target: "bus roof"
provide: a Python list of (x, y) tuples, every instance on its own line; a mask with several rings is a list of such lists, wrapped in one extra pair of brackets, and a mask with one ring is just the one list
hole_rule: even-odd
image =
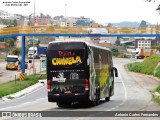
[(59, 40), (57, 41), (53, 41), (49, 42), (49, 44), (56, 43), (70, 42), (80, 42), (84, 43), (88, 46), (94, 47), (97, 48), (106, 50), (110, 51), (110, 49), (105, 47), (99, 46), (92, 43), (87, 42), (89, 41), (81, 40), (66, 40), (68, 41), (63, 40)]

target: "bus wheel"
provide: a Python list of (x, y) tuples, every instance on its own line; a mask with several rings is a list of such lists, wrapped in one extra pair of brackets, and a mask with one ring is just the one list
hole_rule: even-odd
[(106, 101), (110, 101), (110, 94), (109, 96), (105, 98)]
[(99, 105), (100, 103), (100, 95), (99, 90), (97, 90), (96, 97), (96, 105)]
[(92, 106), (96, 106), (96, 100), (92, 101), (89, 101), (89, 106), (94, 107)]
[(106, 101), (110, 101), (110, 98), (112, 90), (110, 86), (109, 96), (105, 98)]
[(60, 108), (64, 107), (65, 105), (65, 104), (61, 102), (57, 102), (57, 106)]

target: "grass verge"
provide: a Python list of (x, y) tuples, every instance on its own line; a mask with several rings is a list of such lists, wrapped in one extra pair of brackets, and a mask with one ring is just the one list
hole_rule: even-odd
[[(157, 65), (160, 61), (160, 56), (156, 55), (152, 55), (154, 56), (151, 56), (147, 58), (142, 62), (138, 62), (130, 64), (127, 65), (129, 70), (134, 72), (138, 72), (150, 75), (154, 75), (154, 71)], [(158, 73), (160, 71), (160, 67), (159, 69), (158, 67), (157, 72), (155, 75), (156, 77), (160, 77)]]
[(38, 75), (28, 75), (30, 76), (26, 76), (25, 80), (21, 80), (17, 79), (16, 81), (12, 81), (1, 84), (0, 85), (0, 98), (3, 98), (1, 97), (6, 96), (20, 91), (38, 82), (38, 80), (42, 79), (46, 79), (46, 76), (39, 77), (41, 76)]
[[(153, 101), (159, 103), (160, 103), (160, 96), (154, 96)], [(158, 86), (155, 90), (156, 93), (157, 91), (160, 95), (160, 86)]]

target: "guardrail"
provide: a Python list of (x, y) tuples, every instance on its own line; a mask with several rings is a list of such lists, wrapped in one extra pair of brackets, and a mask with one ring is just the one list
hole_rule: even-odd
[(18, 26), (16, 27), (1, 28), (0, 31), (0, 35), (16, 34), (20, 34), (27, 33), (25, 34), (38, 33), (48, 33), (46, 34), (52, 33), (50, 34), (57, 33), (72, 33), (70, 34), (75, 33), (79, 34), (82, 33), (88, 33), (88, 32), (87, 28), (83, 27), (61, 27), (45, 26)]
[[(68, 27), (52, 26), (19, 26), (15, 27), (1, 28), (0, 29), (0, 36), (4, 35), (15, 34), (20, 34), (27, 33), (25, 34), (43, 33), (52, 34), (56, 33), (55, 34), (59, 33), (78, 34), (85, 34), (89, 32), (88, 29), (91, 27)], [(118, 33), (116, 34), (141, 34), (146, 33), (153, 34), (160, 33), (160, 27), (152, 26), (154, 27), (138, 28), (121, 27), (102, 27), (100, 28), (105, 28), (108, 32), (109, 33), (114, 34)]]

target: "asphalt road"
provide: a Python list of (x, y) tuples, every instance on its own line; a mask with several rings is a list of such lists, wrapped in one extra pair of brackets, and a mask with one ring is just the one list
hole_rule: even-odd
[[(29, 94), (13, 100), (4, 101), (0, 101), (0, 111), (71, 111), (122, 111), (160, 111), (160, 105), (152, 102), (152, 95), (151, 93), (158, 84), (160, 84), (159, 81), (157, 81), (145, 75), (136, 73), (128, 72), (124, 67), (125, 64), (135, 61), (128, 59), (115, 58), (114, 61), (114, 66), (118, 68), (119, 73), (119, 77), (115, 79), (115, 94), (112, 98), (111, 96), (111, 101), (105, 103), (102, 99), (100, 105), (93, 107), (89, 107), (78, 105), (73, 106), (68, 108), (58, 108), (56, 104), (57, 103), (48, 103), (47, 100), (47, 89), (46, 85)], [(99, 119), (103, 120), (108, 119), (119, 119), (124, 120), (122, 119), (140, 120), (144, 119), (145, 120), (157, 120), (160, 118), (154, 117), (144, 118), (140, 117), (136, 118), (134, 117), (130, 118), (124, 117), (116, 117), (112, 118), (108, 117), (106, 118), (102, 117), (98, 118), (96, 116), (96, 114), (93, 114), (94, 117), (87, 117), (88, 120)], [(87, 118), (85, 117), (74, 117), (71, 119), (82, 120), (80, 119), (85, 119)], [(62, 118), (60, 117), (54, 119), (60, 119), (70, 119), (69, 116), (68, 117)]]
[[(0, 70), (1, 74), (0, 79), (0, 84), (6, 82), (13, 80), (16, 80), (14, 79), (19, 77), (19, 73), (21, 73), (16, 70), (6, 70), (6, 62), (4, 61), (0, 61)], [(35, 70), (36, 74), (38, 72), (40, 72), (40, 60), (39, 59), (35, 59)], [(31, 69), (29, 69), (30, 68), (30, 63), (28, 63), (28, 70), (27, 68), (26, 70), (25, 68), (25, 73), (27, 73), (27, 75), (33, 74), (33, 68)], [(43, 68), (41, 68), (41, 71), (45, 69)]]

